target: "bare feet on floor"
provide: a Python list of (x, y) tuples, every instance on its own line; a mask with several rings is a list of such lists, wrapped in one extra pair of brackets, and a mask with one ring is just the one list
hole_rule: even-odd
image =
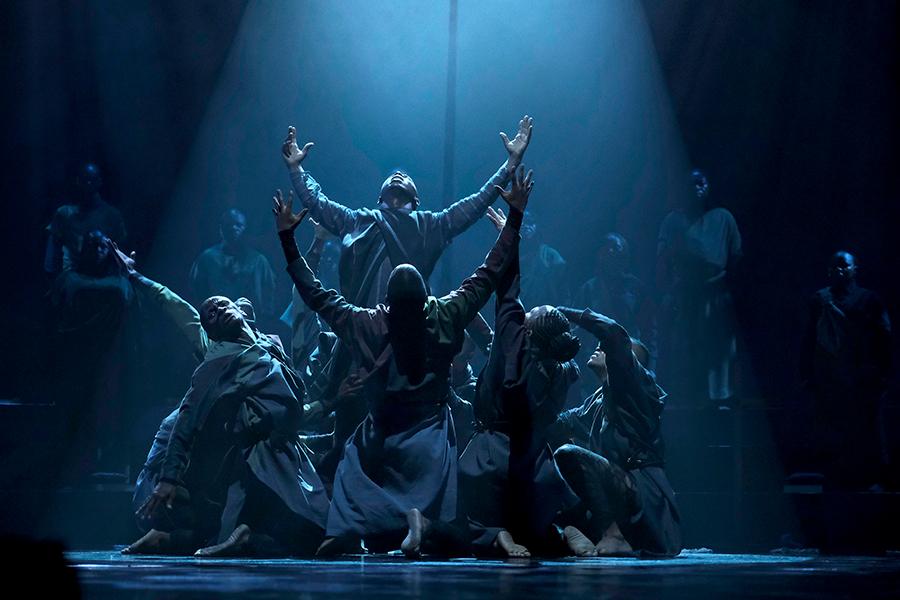
[(606, 531), (601, 539), (596, 546), (596, 556), (611, 556), (634, 555), (633, 549), (624, 537), (615, 521)]
[(151, 529), (141, 538), (121, 551), (122, 554), (157, 554), (166, 553), (170, 545), (171, 537), (169, 533)]
[(197, 550), (193, 555), (197, 557), (212, 557), (240, 556), (248, 554), (248, 545), (251, 534), (251, 529), (246, 524), (240, 524), (224, 542)]
[(507, 556), (513, 558), (523, 558), (531, 556), (530, 551), (525, 547), (516, 543), (509, 532), (505, 530), (501, 530), (494, 542), (494, 547), (501, 550), (506, 553)]
[(416, 558), (421, 556), (421, 550), (422, 544), (426, 536), (430, 523), (418, 509), (415, 508), (408, 511), (406, 515), (408, 526), (408, 533), (401, 545), (401, 549), (407, 558)]
[(595, 545), (579, 530), (572, 526), (568, 526), (563, 530), (563, 535), (567, 545), (574, 555), (581, 557), (588, 557), (595, 556)]

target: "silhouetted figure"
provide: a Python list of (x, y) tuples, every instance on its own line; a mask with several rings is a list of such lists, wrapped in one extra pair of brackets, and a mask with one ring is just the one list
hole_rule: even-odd
[(843, 250), (832, 255), (828, 271), (829, 285), (815, 293), (809, 304), (809, 318), (801, 355), (801, 372), (811, 391), (813, 402), (813, 421), (808, 436), (815, 452), (814, 467), (822, 469), (829, 486), (863, 488), (882, 482), (887, 461), (880, 415), (883, 395), (887, 388), (891, 361), (890, 321), (884, 304), (875, 293), (859, 286), (856, 281), (858, 265), (853, 255)]
[(220, 295), (232, 298), (247, 297), (257, 309), (261, 317), (265, 318), (274, 314), (275, 277), (269, 262), (264, 255), (248, 246), (246, 240), (246, 217), (240, 210), (230, 209), (224, 212), (220, 220), (220, 230), (221, 242), (203, 251), (196, 259), (191, 269), (190, 278), (193, 292), (198, 301), (215, 295)]
[(299, 253), (292, 233), (307, 211), (293, 215), (290, 200), (275, 199), (276, 224), (288, 264), (288, 270), (302, 299), (329, 325), (353, 354), (355, 368), (348, 380), (358, 387), (368, 406), (368, 415), (348, 440), (334, 480), (333, 497), (322, 554), (356, 550), (363, 538), (369, 548), (396, 548), (397, 542), (408, 557), (431, 551), (452, 553), (465, 552), (465, 538), (448, 525), (457, 521), (457, 453), (453, 422), (449, 407), (451, 362), (462, 346), (465, 328), (491, 295), (506, 266), (506, 260), (518, 240), (518, 231), (528, 194), (527, 182), (517, 173), (507, 200), (513, 208), (508, 222), (482, 266), (456, 290), (439, 299), (428, 295), (423, 275), (412, 265), (398, 265), (387, 281), (386, 303), (370, 309), (350, 304), (334, 290), (324, 290)]
[(84, 236), (91, 231), (101, 231), (114, 242), (121, 243), (127, 237), (123, 219), (119, 210), (105, 202), (100, 195), (102, 179), (99, 167), (93, 163), (86, 163), (80, 169), (76, 179), (76, 190), (75, 203), (62, 206), (57, 209), (46, 229), (49, 233), (44, 263), (45, 271), (52, 274), (72, 268), (76, 256), (80, 253)]
[(666, 323), (662, 355), (666, 365), (666, 379), (690, 395), (705, 393), (714, 405), (729, 406), (735, 392), (732, 373), (736, 347), (735, 323), (728, 276), (741, 255), (741, 238), (735, 219), (727, 209), (714, 206), (710, 201), (710, 185), (702, 171), (695, 170), (690, 174), (694, 192), (684, 207), (667, 215), (660, 226), (658, 249), (661, 273), (660, 278), (665, 294), (663, 311)]
[(129, 311), (134, 299), (132, 286), (114, 258), (115, 251), (112, 243), (102, 232), (94, 230), (85, 235), (71, 268), (60, 273), (53, 284), (51, 300), (57, 337), (54, 356), (59, 363), (56, 399), (67, 413), (66, 421), (72, 428), (74, 451), (68, 456), (81, 463), (75, 467), (74, 476), (80, 477), (102, 468), (124, 471), (126, 462), (121, 444), (125, 438), (121, 424), (131, 418), (134, 399), (123, 394), (124, 379), (123, 370), (136, 355), (137, 343), (134, 329), (130, 328)]
[(635, 337), (639, 339), (649, 348), (651, 355), (649, 368), (654, 369), (656, 356), (656, 321), (655, 308), (651, 293), (640, 279), (629, 272), (630, 254), (629, 244), (621, 234), (612, 232), (604, 235), (595, 255), (594, 275), (582, 285), (576, 297), (575, 304), (609, 316), (623, 326)]

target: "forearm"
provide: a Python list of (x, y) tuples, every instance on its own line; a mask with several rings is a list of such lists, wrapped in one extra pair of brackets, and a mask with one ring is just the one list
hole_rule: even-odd
[(320, 223), (327, 230), (336, 236), (343, 236), (352, 226), (354, 212), (344, 206), (329, 200), (321, 190), (321, 187), (309, 173), (300, 169), (290, 171), (292, 186), (303, 207), (307, 208), (311, 217)]
[(482, 187), (479, 191), (472, 195), (459, 200), (441, 212), (441, 218), (445, 227), (447, 236), (451, 239), (467, 229), (484, 216), (487, 209), (499, 197), (495, 186), (504, 187), (509, 180), (511, 171), (504, 163)]
[(314, 235), (313, 240), (306, 253), (305, 258), (308, 265), (315, 275), (318, 275), (319, 266), (326, 241)]
[(298, 294), (303, 301), (312, 311), (316, 313), (339, 335), (349, 327), (351, 307), (338, 293), (332, 290), (325, 290), (317, 279), (305, 259), (301, 256), (294, 239), (293, 231), (279, 231), (279, 236), (284, 254), (288, 264), (287, 270), (296, 288)]
[(588, 309), (578, 310), (566, 307), (557, 307), (569, 321), (585, 329), (599, 340), (607, 357), (607, 361), (631, 361), (631, 343), (629, 334), (622, 326), (612, 319)]
[(198, 356), (202, 357), (208, 345), (208, 338), (200, 323), (199, 314), (194, 307), (164, 285), (149, 279), (137, 272), (131, 279), (132, 283), (139, 294), (158, 305), (168, 317), (189, 340)]

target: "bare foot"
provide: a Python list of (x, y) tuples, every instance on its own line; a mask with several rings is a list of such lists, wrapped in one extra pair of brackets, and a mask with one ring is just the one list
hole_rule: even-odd
[(426, 535), (430, 523), (417, 508), (413, 508), (406, 513), (409, 531), (406, 537), (401, 544), (401, 549), (407, 558), (416, 558), (421, 556), (421, 547)]
[(567, 526), (563, 532), (564, 539), (572, 553), (580, 557), (590, 557), (596, 555), (595, 546), (580, 530), (572, 526)]
[(633, 549), (624, 537), (617, 524), (614, 521), (604, 533), (602, 538), (596, 546), (596, 556), (615, 556), (630, 555), (634, 554)]
[(240, 524), (224, 542), (197, 550), (193, 555), (197, 557), (211, 557), (240, 556), (247, 554), (247, 545), (250, 539), (251, 533), (251, 529), (246, 524)]
[(121, 551), (122, 554), (156, 554), (165, 553), (168, 549), (171, 538), (169, 533), (151, 529), (141, 538)]
[(530, 551), (525, 547), (516, 543), (509, 532), (505, 530), (501, 530), (494, 542), (494, 547), (501, 549), (506, 553), (508, 557), (514, 558), (527, 557), (531, 556)]

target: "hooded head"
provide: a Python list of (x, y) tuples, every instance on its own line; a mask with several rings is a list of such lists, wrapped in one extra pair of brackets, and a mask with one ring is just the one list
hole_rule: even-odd
[(81, 166), (76, 177), (76, 185), (80, 192), (80, 201), (87, 203), (93, 202), (102, 185), (102, 177), (100, 169), (95, 163), (89, 162)]
[(427, 298), (427, 289), (423, 277), (413, 265), (407, 264), (401, 264), (394, 268), (388, 280), (387, 289), (387, 306), (408, 309), (422, 309)]
[(397, 170), (387, 177), (382, 186), (378, 202), (391, 208), (402, 208), (408, 205), (412, 210), (416, 210), (419, 204), (419, 200), (416, 186), (412, 178), (403, 171)]
[(554, 307), (545, 305), (531, 309), (526, 315), (524, 325), (533, 345), (537, 350), (540, 356), (553, 359), (559, 362), (565, 362), (574, 358), (580, 348), (580, 340), (570, 332), (570, 323), (563, 314)]

